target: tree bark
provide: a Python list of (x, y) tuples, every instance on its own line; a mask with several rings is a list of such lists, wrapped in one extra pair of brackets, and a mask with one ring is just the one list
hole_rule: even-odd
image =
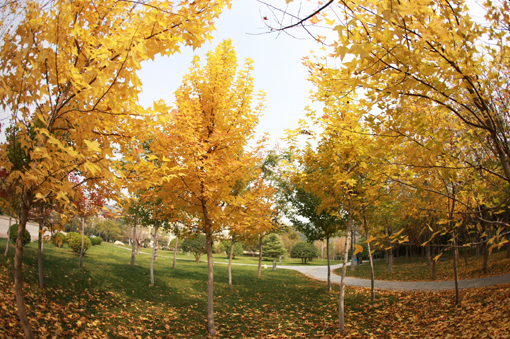
[(388, 243), (390, 248), (388, 250), (388, 273), (391, 274), (392, 274), (393, 270), (393, 249), (391, 246), (391, 241), (392, 229), (389, 225), (387, 230), (388, 234)]
[(262, 252), (263, 246), (262, 237), (260, 238), (259, 251), (259, 255), (258, 272), (257, 277), (260, 278), (261, 278), (261, 270), (262, 256)]
[(459, 290), (458, 273), (458, 261), (459, 251), (457, 247), (456, 248), (457, 241), (455, 231), (454, 234), (454, 247), (455, 245), (454, 252), (454, 268), (455, 280), (456, 300), (456, 305), (459, 305), (460, 303), (460, 294)]
[(326, 238), (327, 260), (328, 271), (327, 273), (328, 291), (329, 292), (331, 292), (331, 273), (330, 264), (329, 247), (329, 238), (330, 237)]
[(348, 207), (348, 212), (347, 231), (345, 244), (344, 251), (344, 256), (342, 270), (341, 282), (340, 286), (339, 305), (339, 326), (340, 334), (343, 335), (345, 334), (344, 304), (345, 294), (345, 280), (347, 268), (348, 258), (349, 245), (348, 241), (351, 234), (352, 220), (352, 200), (349, 194)]
[[(436, 277), (436, 260), (432, 260), (431, 265), (432, 265), (431, 272), (431, 277), (433, 281)], [(432, 255), (432, 257), (435, 257), (435, 247), (431, 247)]]
[(465, 264), (467, 267), (468, 263), (468, 251), (469, 247), (465, 247), (464, 254), (464, 258)]
[(176, 234), (175, 241), (174, 251), (173, 264), (173, 268), (176, 268), (176, 257), (178, 249), (178, 234)]
[(354, 246), (355, 240), (354, 229), (353, 225), (351, 225), (352, 229), (351, 234), (351, 265), (350, 270), (353, 271), (355, 270), (355, 259), (354, 261), (355, 256), (353, 255), (354, 251)]
[(427, 262), (427, 269), (430, 270), (431, 266), (431, 259), (430, 246), (428, 245), (426, 246)]
[(10, 230), (12, 222), (12, 211), (9, 211), (9, 225), (7, 233), (7, 242), (5, 251), (4, 256), (7, 257), (9, 248), (10, 238)]
[(207, 325), (208, 331), (211, 336), (215, 336), (216, 334), (214, 318), (214, 274), (213, 270), (214, 268), (212, 248), (212, 227), (208, 215), (208, 211), (207, 206), (205, 201), (202, 201), (202, 207), (204, 219), (206, 238), (207, 259), (208, 263), (208, 294), (207, 317)]
[(40, 211), (41, 213), (39, 221), (38, 243), (38, 269), (39, 283), (39, 287), (40, 289), (44, 288), (43, 271), (42, 261), (43, 243), (43, 238), (42, 234), (43, 228), (43, 208), (42, 205)]
[[(368, 241), (367, 244), (367, 248), (369, 255), (370, 266), (371, 274), (371, 302), (375, 301), (375, 281), (374, 272), (373, 257), (371, 251), (370, 243)], [(366, 225), (366, 221), (364, 217), (366, 235), (366, 239), (369, 239), (369, 235), (368, 228)]]
[(132, 249), (130, 266), (132, 266), (133, 267), (135, 262), (136, 248), (136, 242), (137, 244), (136, 237), (136, 222), (135, 220), (133, 227), (133, 234), (132, 239), (133, 237), (132, 245)]
[(482, 252), (483, 256), (482, 269), (484, 273), (486, 273), (488, 268), (488, 255), (487, 244), (485, 243), (483, 244), (482, 245)]
[(157, 233), (159, 225), (157, 221), (155, 224), (153, 236), (153, 244), (151, 260), (150, 273), (150, 281), (152, 286), (154, 286), (155, 282), (154, 275), (154, 264), (156, 252), (156, 241)]
[[(26, 339), (34, 339), (27, 316), (22, 287), (23, 280), (22, 273), (23, 243), (27, 220), (30, 207), (23, 201), (21, 211), (20, 220), (16, 242), (16, 248), (14, 260), (15, 271), (14, 275), (16, 300), (20, 320)], [(32, 200), (30, 194), (26, 199)]]
[(385, 263), (388, 264), (388, 250), (385, 250), (384, 253), (385, 259)]
[(232, 283), (232, 275), (231, 270), (233, 254), (234, 249), (234, 245), (235, 241), (234, 236), (232, 236), (231, 241), (231, 245), (229, 257), (228, 270), (228, 278), (229, 290), (231, 291), (233, 290)]
[(84, 222), (85, 218), (86, 217), (82, 216), (81, 238), (81, 247), (80, 251), (79, 266), (80, 270), (82, 267), (82, 262), (84, 246)]

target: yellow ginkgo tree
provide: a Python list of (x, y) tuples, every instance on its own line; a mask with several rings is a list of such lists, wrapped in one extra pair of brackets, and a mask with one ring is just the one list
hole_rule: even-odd
[(162, 134), (153, 145), (156, 154), (162, 159), (167, 158), (180, 169), (176, 177), (163, 184), (163, 188), (178, 201), (183, 211), (196, 221), (187, 223), (193, 233), (205, 233), (207, 242), (208, 274), (208, 332), (213, 335), (216, 333), (214, 321), (213, 296), (213, 269), (212, 244), (215, 234), (222, 231), (227, 211), (238, 202), (231, 193), (233, 187), (250, 169), (254, 168), (257, 161), (258, 146), (251, 151), (248, 147), (248, 141), (253, 138), (263, 106), (263, 93), (256, 95), (253, 88), (252, 61), (246, 60), (244, 69), (238, 70), (237, 59), (230, 40), (225, 40), (215, 50), (207, 53), (207, 65), (201, 66), (198, 56), (193, 59), (189, 74), (184, 77), (183, 83), (175, 94), (177, 110), (170, 110), (162, 125)]
[[(0, 101), (3, 109), (11, 113), (11, 124), (17, 128), (17, 138), (31, 161), (21, 170), (11, 171), (12, 164), (8, 161), (0, 164), (10, 172), (9, 180), (18, 182), (16, 189), (22, 200), (19, 235), (24, 234), (29, 208), (37, 201), (52, 198), (68, 204), (67, 194), (72, 194), (73, 183), (68, 180), (68, 174), (75, 172), (82, 178), (78, 185), (93, 184), (110, 181), (112, 196), (115, 191), (115, 178), (107, 161), (113, 157), (116, 149), (123, 151), (124, 142), (138, 135), (144, 126), (144, 110), (139, 106), (137, 97), (142, 85), (137, 74), (142, 61), (152, 59), (157, 55), (169, 55), (179, 51), (181, 45), (199, 46), (207, 39), (214, 28), (213, 21), (230, 1), (197, 0), (192, 2), (150, 1), (79, 0), (75, 1), (20, 1), (19, 16), (12, 29), (5, 31), (0, 48)], [(22, 239), (18, 238), (15, 258), (15, 287), (17, 304), (21, 322), (26, 338), (34, 338), (27, 318), (22, 291)]]

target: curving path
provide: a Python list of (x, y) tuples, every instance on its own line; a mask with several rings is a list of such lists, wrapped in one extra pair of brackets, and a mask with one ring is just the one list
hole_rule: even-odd
[[(379, 289), (392, 290), (423, 291), (437, 291), (455, 289), (455, 285), (454, 281), (430, 281), (408, 282), (385, 281), (375, 280), (375, 288)], [(462, 289), (488, 286), (506, 283), (510, 283), (510, 274), (505, 275), (465, 280), (459, 280), (459, 288)], [(307, 271), (305, 274), (312, 278), (323, 281), (327, 281), (327, 266), (319, 266)], [(347, 276), (345, 281), (346, 285), (371, 288), (371, 280), (348, 277)], [(331, 283), (341, 284), (341, 276), (335, 274), (331, 274)], [(342, 264), (331, 266), (331, 271), (338, 268), (342, 267)]]

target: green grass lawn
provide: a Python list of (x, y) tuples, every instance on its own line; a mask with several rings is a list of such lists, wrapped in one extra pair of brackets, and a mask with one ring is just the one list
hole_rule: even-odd
[[(310, 262), (303, 264), (300, 259), (286, 258), (282, 258), (282, 266), (308, 265), (311, 266), (327, 266), (327, 259), (315, 259)], [(239, 257), (233, 258), (233, 263), (242, 264), (249, 264), (258, 265), (258, 256), (243, 255)], [(213, 256), (215, 262), (224, 262), (228, 263), (229, 259), (227, 255), (223, 254), (218, 254), (214, 253)], [(185, 260), (195, 260), (193, 254), (188, 255), (187, 253), (178, 253), (177, 258)], [(173, 251), (162, 250), (158, 250), (159, 256), (169, 257), (173, 258)], [(140, 251), (149, 254), (153, 253), (151, 248), (141, 248)], [(272, 265), (272, 260), (267, 259), (263, 259), (262, 264), (265, 265)], [(331, 265), (339, 264), (342, 262), (339, 260), (330, 260)], [(200, 261), (206, 262), (207, 258), (205, 254), (200, 257)], [(131, 247), (127, 245), (119, 246), (120, 247), (131, 250)], [(279, 260), (277, 260), (277, 264), (279, 265)]]
[[(155, 265), (156, 286), (149, 286), (150, 255), (138, 255), (134, 268), (129, 266), (130, 252), (107, 243), (91, 248), (84, 259), (84, 270), (78, 270), (78, 256), (66, 247), (59, 249), (46, 243), (44, 253), (45, 289), (41, 291), (37, 286), (36, 243), (31, 243), (25, 248), (24, 259), (25, 297), (30, 320), (37, 337), (76, 338), (206, 338), (207, 264), (179, 260), (176, 269), (171, 269), (172, 259), (160, 257)], [(262, 279), (257, 279), (257, 266), (235, 266), (233, 270), (234, 292), (227, 289), (227, 265), (215, 265), (215, 316), (219, 338), (338, 338), (338, 287), (331, 293), (326, 293), (326, 284), (312, 280), (296, 271), (263, 269)], [(510, 331), (510, 324), (504, 322), (510, 318), (509, 285), (502, 285), (496, 288), (475, 290), (464, 294), (465, 305), (456, 308), (452, 306), (453, 292), (447, 292), (422, 294), (379, 292), (375, 303), (369, 302), (369, 290), (360, 288), (346, 288), (346, 309), (347, 337), (356, 338), (408, 336), (449, 331), (458, 331), (455, 327), (446, 326), (446, 321), (462, 321), (466, 331), (477, 329), (477, 334), (490, 333), (495, 328)], [(0, 254), (0, 338), (23, 337), (16, 310), (12, 279), (13, 253), (12, 249), (8, 258)], [(482, 310), (488, 318), (480, 330), (477, 316)], [(5, 239), (0, 239), (0, 251), (5, 249)], [(394, 317), (396, 308), (401, 319)]]
[[(388, 273), (388, 267), (385, 260), (378, 260), (374, 261), (374, 275), (376, 280), (397, 281), (439, 281), (454, 280), (453, 258), (451, 254), (445, 254), (436, 263), (436, 279), (431, 279), (431, 271), (427, 269), (426, 262), (426, 258), (423, 262), (421, 258), (407, 259), (403, 257), (394, 259), (393, 271), (392, 275)], [(459, 259), (458, 271), (460, 280), (477, 278), (498, 275), (510, 274), (510, 259), (506, 258), (506, 250), (494, 251), (489, 257), (487, 273), (482, 271), (482, 258), (478, 258), (473, 254), (468, 255), (468, 266), (465, 263), (463, 254)], [(362, 265), (356, 266), (354, 272), (347, 268), (347, 276), (368, 279), (370, 279), (370, 268), (369, 261), (365, 260)], [(341, 276), (341, 269), (337, 269), (335, 273)]]

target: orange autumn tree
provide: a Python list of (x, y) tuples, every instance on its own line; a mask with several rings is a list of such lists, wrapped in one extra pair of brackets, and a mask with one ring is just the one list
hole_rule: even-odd
[[(16, 192), (22, 199), (19, 234), (24, 235), (28, 213), (34, 203), (51, 198), (68, 205), (74, 185), (67, 178), (70, 173), (78, 173), (83, 179), (79, 185), (91, 183), (90, 187), (109, 181), (112, 185), (112, 194), (117, 188), (109, 163), (116, 149), (123, 150), (124, 142), (138, 135), (146, 122), (138, 117), (145, 115), (145, 111), (139, 106), (137, 97), (142, 85), (137, 73), (141, 62), (159, 55), (170, 55), (179, 51), (181, 45), (200, 46), (214, 28), (213, 22), (229, 0), (202, 0), (175, 2), (154, 0), (140, 1), (120, 1), (110, 0), (40, 1), (29, 0), (19, 3), (21, 13), (13, 28), (5, 32), (0, 49), (0, 100), (3, 110), (12, 113), (11, 123), (16, 126), (21, 148), (28, 153), (29, 163), (21, 169), (11, 171), (13, 166), (5, 155), (5, 145), (0, 148), (0, 159), (4, 159), (0, 165), (10, 173), (8, 181), (17, 181)], [(16, 247), (15, 260), (15, 290), (19, 316), (26, 338), (34, 338), (27, 316), (22, 289), (22, 239), (18, 238)]]
[[(191, 226), (194, 233), (205, 233), (207, 241), (208, 272), (208, 330), (210, 334), (215, 334), (213, 303), (213, 276), (212, 243), (215, 234), (223, 230), (223, 221), (226, 211), (224, 206), (236, 204), (230, 191), (235, 184), (256, 161), (257, 148), (250, 151), (247, 146), (249, 140), (252, 139), (263, 107), (263, 93), (258, 94), (257, 103), (254, 102), (253, 80), (251, 76), (252, 60), (246, 60), (244, 69), (238, 71), (237, 59), (231, 41), (227, 40), (221, 43), (215, 51), (207, 53), (207, 64), (201, 68), (200, 60), (197, 56), (193, 59), (189, 74), (184, 77), (183, 83), (175, 94), (177, 110), (173, 110), (162, 127), (167, 136), (158, 137), (153, 146), (159, 148), (166, 143), (167, 157), (171, 157), (182, 169), (178, 177), (163, 184), (164, 188), (180, 202), (183, 210), (196, 221)], [(155, 149), (154, 154), (160, 154)]]

